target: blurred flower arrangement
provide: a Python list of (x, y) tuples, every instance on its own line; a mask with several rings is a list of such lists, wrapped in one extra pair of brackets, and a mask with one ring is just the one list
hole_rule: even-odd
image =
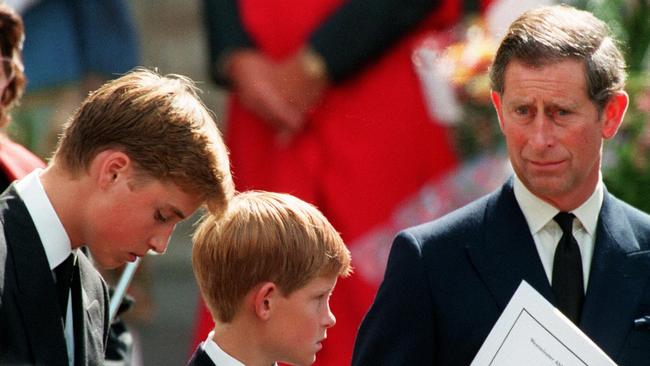
[(448, 125), (452, 132), (456, 149), (461, 158), (465, 160), (486, 152), (493, 152), (502, 142), (498, 125), (498, 121), (490, 100), (490, 86), (488, 70), (498, 45), (496, 40), (488, 32), (482, 19), (478, 16), (468, 18), (449, 32), (426, 39), (413, 55), (413, 62), (422, 84), (430, 113), (434, 119)]

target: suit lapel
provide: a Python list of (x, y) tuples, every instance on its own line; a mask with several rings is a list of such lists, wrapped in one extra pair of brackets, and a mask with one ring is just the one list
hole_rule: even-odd
[(636, 238), (633, 234), (633, 229), (621, 207), (610, 195), (606, 193), (597, 228), (595, 246), (587, 292), (580, 325), (587, 335), (591, 338), (607, 353), (613, 356), (618, 354), (625, 341), (628, 332), (630, 331), (641, 293), (648, 279), (648, 274), (650, 270), (650, 251), (641, 252)]
[(485, 235), (483, 243), (468, 243), (467, 248), (470, 259), (502, 311), (509, 301), (522, 280), (525, 280), (547, 299), (554, 303), (554, 296), (524, 216), (515, 200), (511, 178), (499, 192), (491, 196), (488, 201), (483, 219), (485, 230)]
[(18, 299), (30, 344), (37, 364), (58, 364), (67, 359), (62, 317), (54, 303), (57, 296), (53, 276), (48, 264), (45, 253), (33, 222), (21, 200), (17, 197), (9, 203), (11, 208), (7, 213), (5, 228), (13, 228), (6, 231), (7, 245), (11, 247), (15, 268), (18, 287)]

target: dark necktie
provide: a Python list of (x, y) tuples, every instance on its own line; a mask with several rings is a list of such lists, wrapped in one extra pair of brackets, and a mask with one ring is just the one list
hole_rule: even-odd
[(57, 293), (62, 316), (65, 324), (66, 315), (67, 311), (67, 307), (69, 292), (72, 281), (73, 275), (73, 271), (75, 259), (74, 254), (70, 254), (66, 260), (60, 264), (55, 268)]
[(555, 251), (553, 269), (552, 282), (552, 286), (557, 302), (557, 307), (570, 319), (576, 324), (579, 323), (581, 311), (584, 299), (584, 293), (582, 263), (579, 246), (572, 233), (574, 215), (566, 212), (560, 212), (553, 218), (561, 227), (563, 233)]

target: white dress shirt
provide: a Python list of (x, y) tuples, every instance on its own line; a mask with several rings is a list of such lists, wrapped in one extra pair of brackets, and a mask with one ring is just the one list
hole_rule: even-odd
[[(216, 366), (246, 366), (244, 364), (228, 354), (219, 347), (217, 343), (213, 341), (214, 333), (213, 329), (208, 335), (205, 341), (201, 345), (201, 347), (207, 354)], [(271, 366), (277, 366), (277, 363), (275, 363)]]
[[(562, 235), (562, 230), (553, 218), (560, 210), (536, 196), (528, 190), (515, 174), (514, 179), (514, 191), (515, 197), (524, 215), (532, 235), (540, 258), (550, 284), (552, 284), (552, 274), (555, 250)], [(579, 246), (582, 260), (584, 291), (587, 290), (590, 267), (595, 245), (597, 223), (604, 196), (604, 186), (600, 178), (596, 188), (590, 197), (576, 209), (572, 211), (576, 218), (573, 223), (573, 234)]]
[(213, 341), (214, 334), (214, 330), (208, 334), (207, 338), (201, 345), (202, 349), (206, 352), (215, 365), (220, 366), (245, 366), (245, 365), (233, 357), (228, 354), (219, 347), (217, 343)]
[[(39, 177), (43, 169), (36, 169), (19, 181), (15, 183), (15, 188), (18, 194), (23, 201), (33, 221), (43, 246), (49, 265), (51, 271), (54, 277), (54, 269), (66, 259), (72, 252), (70, 240), (47, 195), (41, 182)], [(69, 295), (66, 313), (65, 334), (68, 358), (70, 366), (74, 365), (74, 339), (71, 295)]]

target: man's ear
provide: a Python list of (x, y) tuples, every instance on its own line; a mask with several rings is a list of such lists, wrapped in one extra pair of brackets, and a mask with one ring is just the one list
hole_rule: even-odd
[(266, 282), (260, 285), (254, 294), (253, 298), (255, 313), (258, 318), (265, 321), (270, 319), (272, 312), (275, 298), (280, 295), (279, 290), (276, 285), (272, 282)]
[(494, 91), (491, 91), (491, 98), (492, 102), (497, 114), (500, 128), (503, 130), (502, 106), (501, 100), (501, 96), (498, 92)]
[(132, 165), (129, 156), (120, 151), (108, 149), (101, 152), (96, 155), (91, 166), (91, 172), (95, 173), (98, 184), (100, 188), (105, 189), (109, 187), (113, 184), (123, 179), (128, 179), (131, 172)]
[(601, 113), (602, 113), (601, 117), (603, 121), (602, 128), (602, 135), (604, 139), (609, 139), (615, 136), (622, 122), (629, 103), (629, 95), (624, 91), (620, 91), (611, 96)]

